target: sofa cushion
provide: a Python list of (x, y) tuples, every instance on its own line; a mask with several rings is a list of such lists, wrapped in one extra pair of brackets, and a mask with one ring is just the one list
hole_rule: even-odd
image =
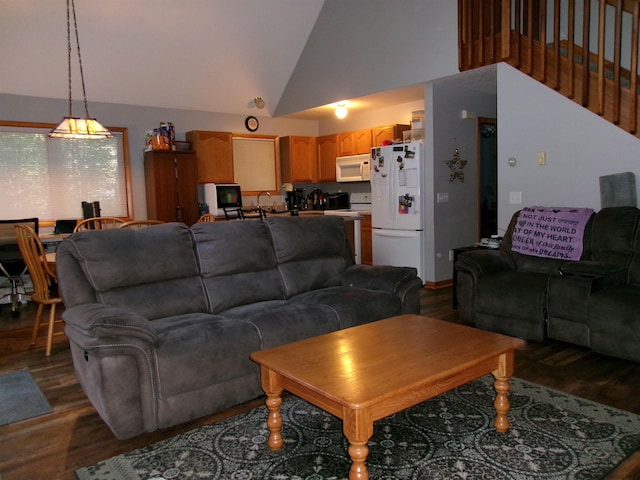
[(402, 300), (392, 293), (347, 286), (341, 286), (315, 290), (295, 296), (290, 301), (294, 303), (306, 305), (314, 305), (314, 309), (321, 305), (331, 308), (336, 312), (340, 328), (346, 328), (394, 316), (402, 310)]
[(264, 222), (270, 230), (275, 254), (283, 281), (286, 298), (308, 291), (340, 284), (342, 274), (346, 267), (355, 263), (346, 236), (343, 218), (335, 216), (315, 216), (313, 217), (269, 217)]
[(193, 246), (193, 238), (187, 226), (180, 223), (169, 223), (141, 229), (116, 229), (76, 233), (66, 240), (66, 249), (77, 259), (87, 280), (94, 289), (97, 301), (129, 309), (151, 320), (161, 317), (206, 310), (206, 301)]
[(269, 230), (262, 221), (229, 221), (195, 224), (192, 229), (196, 242), (199, 261), (211, 313), (218, 313), (237, 306), (271, 300), (284, 299), (284, 290), (279, 272), (276, 267), (276, 260), (273, 249)]
[(492, 313), (502, 317), (510, 317), (525, 320), (543, 322), (545, 317), (548, 280), (548, 274), (505, 271), (486, 277), (482, 277), (478, 282), (475, 300), (475, 312)]
[(156, 352), (159, 397), (164, 398), (197, 390), (238, 377), (243, 376), (256, 367), (249, 358), (250, 354), (260, 348), (260, 333), (253, 324), (239, 320), (203, 313), (165, 317), (150, 323), (158, 340)]

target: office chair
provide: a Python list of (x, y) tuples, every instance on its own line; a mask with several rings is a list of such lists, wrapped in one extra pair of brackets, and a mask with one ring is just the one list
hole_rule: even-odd
[(22, 296), (24, 292), (19, 291), (20, 287), (24, 287), (24, 281), (23, 277), (27, 270), (25, 264), (18, 247), (14, 226), (18, 224), (29, 225), (37, 235), (39, 224), (38, 218), (27, 218), (25, 219), (0, 220), (0, 272), (10, 281), (10, 293), (2, 296), (1, 298), (9, 297), (11, 304), (11, 312), (12, 316), (16, 317), (20, 314), (18, 307), (22, 300)]

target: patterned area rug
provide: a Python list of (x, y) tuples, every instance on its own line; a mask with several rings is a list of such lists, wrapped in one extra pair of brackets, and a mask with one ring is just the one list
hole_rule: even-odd
[[(506, 434), (496, 433), (492, 425), (494, 418), (492, 376), (487, 376), (428, 401), (376, 422), (366, 463), (372, 479), (392, 480), (409, 479), (522, 480), (601, 479), (625, 458), (640, 447), (640, 416), (611, 408), (514, 378), (511, 382), (509, 419), (512, 426)], [(257, 408), (249, 412), (104, 461), (76, 472), (79, 479), (104, 480), (170, 479), (297, 480), (343, 479), (347, 477), (350, 463), (340, 420), (295, 397), (287, 397), (282, 406), (284, 448), (279, 452), (271, 452), (267, 446), (266, 407)]]

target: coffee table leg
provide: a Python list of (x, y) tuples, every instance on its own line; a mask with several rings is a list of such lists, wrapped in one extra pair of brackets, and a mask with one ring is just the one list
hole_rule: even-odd
[(278, 375), (274, 372), (265, 367), (261, 366), (261, 385), (267, 396), (265, 403), (269, 411), (268, 415), (267, 424), (270, 434), (268, 441), (268, 445), (271, 450), (280, 450), (283, 446), (283, 439), (281, 434), (282, 418), (279, 411), (282, 404), (282, 400), (281, 395), (283, 390), (280, 386)]
[(369, 452), (367, 443), (373, 433), (373, 422), (368, 411), (356, 410), (358, 411), (346, 410), (344, 414), (343, 423), (343, 430), (346, 437), (349, 442), (348, 452), (352, 462), (349, 473), (349, 480), (369, 480), (369, 474), (365, 462)]
[(496, 411), (496, 417), (494, 421), (494, 426), (499, 433), (504, 433), (508, 431), (509, 427), (508, 412), (510, 408), (510, 404), (507, 395), (510, 388), (509, 379), (513, 375), (514, 365), (514, 352), (509, 352), (500, 356), (499, 361), (499, 368), (492, 373), (495, 379), (494, 384), (494, 388), (496, 392), (496, 396), (494, 402), (494, 407)]
[(496, 378), (494, 384), (494, 388), (496, 391), (496, 396), (494, 401), (494, 405), (496, 412), (496, 417), (494, 421), (494, 425), (497, 432), (502, 433), (507, 432), (509, 428), (509, 422), (507, 414), (509, 410), (510, 406), (507, 394), (510, 388), (509, 378)]

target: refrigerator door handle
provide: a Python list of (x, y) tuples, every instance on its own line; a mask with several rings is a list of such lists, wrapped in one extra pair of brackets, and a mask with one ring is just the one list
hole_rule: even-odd
[(411, 237), (416, 236), (417, 233), (422, 231), (420, 230), (383, 230), (373, 229), (372, 234), (376, 236), (385, 237), (394, 237), (396, 238), (401, 237)]

